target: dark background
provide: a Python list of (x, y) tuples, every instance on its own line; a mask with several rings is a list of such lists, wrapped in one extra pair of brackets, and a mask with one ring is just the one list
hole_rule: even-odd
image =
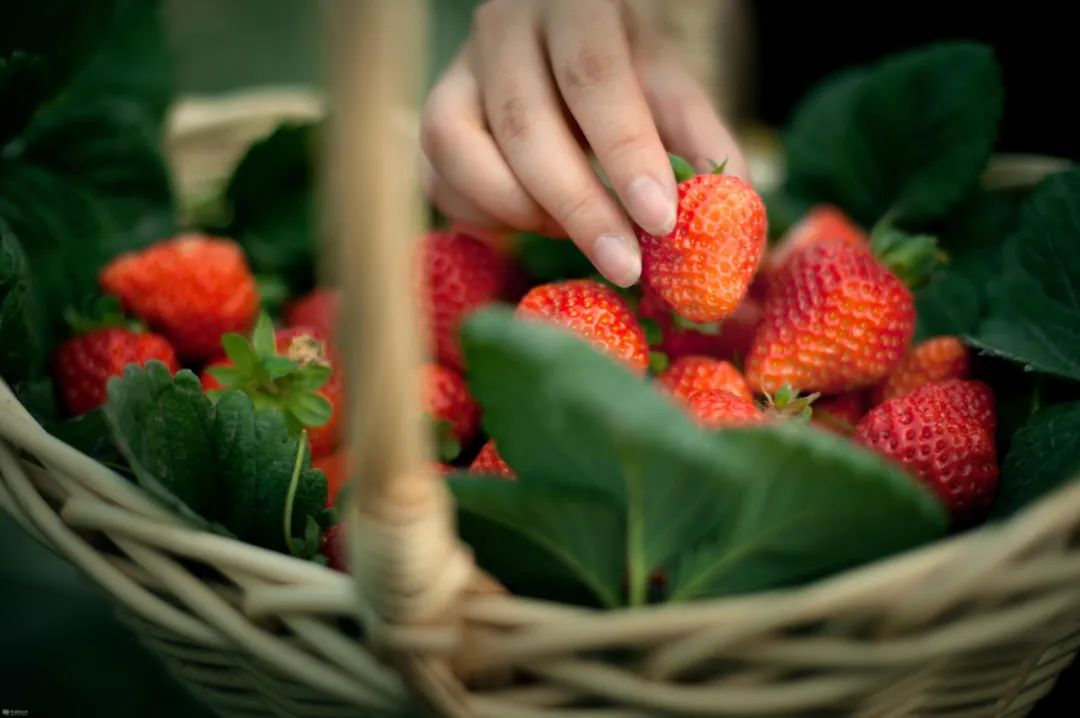
[[(999, 149), (1012, 152), (1037, 152), (1072, 158), (1080, 157), (1075, 100), (1074, 25), (1068, 3), (1027, 2), (1022, 4), (956, 3), (818, 3), (776, 0), (756, 0), (750, 3), (756, 29), (755, 87), (757, 120), (781, 127), (795, 104), (818, 79), (840, 68), (875, 59), (901, 49), (943, 39), (976, 39), (994, 46), (1002, 66), (1006, 89), (1006, 107)], [(30, 539), (5, 516), (0, 516), (0, 708), (25, 708), (34, 716), (200, 718), (206, 713), (164, 673), (159, 663), (113, 617), (107, 600), (75, 570)], [(311, 85), (317, 83), (321, 61), (317, 10), (327, 0), (168, 0), (169, 30), (176, 54), (179, 91), (187, 93), (215, 93), (253, 84)], [(449, 56), (467, 28), (470, 0), (436, 0), (435, 66)], [(1062, 677), (1054, 694), (1033, 715), (1039, 718), (1076, 715), (1080, 669), (1076, 665)]]

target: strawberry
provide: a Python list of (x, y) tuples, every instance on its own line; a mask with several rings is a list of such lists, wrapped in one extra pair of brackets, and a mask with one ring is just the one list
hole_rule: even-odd
[(148, 361), (157, 360), (165, 364), (172, 373), (176, 373), (180, 367), (173, 349), (167, 340), (156, 334), (117, 327), (105, 327), (72, 337), (61, 344), (54, 355), (53, 368), (59, 392), (69, 412), (75, 415), (84, 414), (104, 404), (107, 399), (107, 382), (112, 377), (121, 375), (128, 364), (145, 365)]
[(486, 474), (500, 477), (510, 480), (515, 480), (516, 476), (512, 469), (502, 458), (498, 452), (493, 439), (489, 439), (483, 446), (469, 468), (470, 472)]
[(711, 389), (696, 392), (690, 395), (686, 401), (691, 416), (703, 427), (711, 429), (740, 425), (764, 423), (769, 417), (749, 399), (721, 389)]
[(327, 497), (326, 506), (331, 507), (335, 505), (338, 495), (348, 478), (346, 463), (347, 451), (339, 450), (317, 456), (312, 459), (312, 466), (323, 471), (327, 481)]
[(992, 426), (996, 421), (992, 392), (979, 382), (951, 381), (926, 384), (908, 394), (891, 399), (874, 408), (858, 423), (855, 440), (898, 463), (917, 477), (939, 496), (957, 524), (966, 524), (984, 514), (993, 499), (999, 477)]
[(911, 347), (903, 357), (898, 367), (874, 390), (874, 404), (911, 392), (926, 383), (953, 379), (962, 379), (967, 377), (969, 369), (969, 354), (967, 349), (956, 336), (942, 336), (933, 338)]
[(657, 380), (660, 386), (672, 396), (684, 401), (697, 392), (711, 390), (724, 390), (752, 402), (752, 395), (743, 377), (735, 367), (728, 362), (701, 356), (684, 356), (675, 361)]
[(339, 364), (330, 346), (315, 330), (305, 327), (293, 327), (275, 332), (268, 316), (262, 315), (250, 341), (236, 334), (228, 334), (222, 339), (228, 357), (209, 363), (200, 377), (205, 391), (234, 389), (242, 391), (250, 397), (257, 408), (275, 408), (284, 412), (290, 423), (297, 431), (306, 427), (312, 456), (317, 458), (334, 450), (340, 437), (344, 407), (344, 384), (336, 368)]
[(316, 289), (288, 305), (285, 311), (286, 324), (291, 327), (301, 326), (313, 329), (320, 335), (334, 341), (337, 333), (337, 325), (339, 318), (341, 296), (339, 291), (334, 289)]
[(819, 205), (808, 212), (794, 225), (785, 234), (767, 256), (763, 270), (767, 274), (779, 269), (797, 250), (826, 241), (837, 240), (850, 243), (862, 247), (868, 246), (869, 239), (865, 232), (839, 209), (828, 205)]
[(640, 373), (644, 373), (648, 363), (648, 347), (642, 328), (621, 296), (607, 285), (594, 280), (582, 279), (540, 285), (529, 291), (518, 304), (517, 313), (521, 317), (542, 319), (572, 330), (589, 340), (596, 346)]
[(105, 266), (98, 277), (103, 292), (117, 296), (125, 309), (146, 322), (151, 328), (166, 337), (182, 359), (193, 361), (209, 360), (219, 354), (221, 336), (228, 332), (243, 332), (250, 328), (258, 310), (259, 301), (255, 281), (239, 245), (229, 240), (194, 234), (186, 234), (139, 251), (119, 256)]
[(761, 304), (748, 295), (728, 318), (722, 321), (715, 331), (706, 332), (693, 328), (679, 326), (679, 321), (658, 296), (651, 292), (645, 291), (638, 308), (638, 314), (642, 319), (654, 321), (660, 330), (660, 342), (654, 346), (673, 362), (686, 355), (700, 355), (729, 360), (741, 360), (748, 353), (761, 316)]
[(716, 174), (693, 176), (678, 184), (678, 213), (674, 229), (666, 235), (656, 237), (638, 228), (637, 233), (641, 244), (644, 285), (663, 299), (676, 313), (693, 322), (704, 323), (716, 322), (731, 315), (744, 297), (764, 252), (767, 226), (764, 203), (751, 186), (741, 178)]
[(422, 301), (425, 305), (428, 324), (433, 337), (434, 352), (439, 363), (455, 369), (463, 368), (457, 336), (459, 325), (467, 313), (502, 298), (509, 282), (509, 272), (506, 260), (499, 252), (481, 240), (460, 232), (428, 232), (423, 239)]
[(328, 566), (332, 569), (343, 572), (349, 572), (348, 557), (348, 538), (344, 524), (335, 524), (326, 529), (323, 533), (322, 542), (322, 554), (326, 557)]
[(442, 427), (439, 435), (443, 458), (449, 460), (456, 458), (462, 444), (466, 444), (474, 438), (478, 430), (481, 412), (480, 407), (470, 395), (465, 380), (458, 372), (437, 364), (428, 364), (422, 368), (421, 379), (421, 395), (425, 410), (434, 422)]
[(857, 391), (834, 396), (821, 398), (814, 402), (812, 413), (811, 423), (833, 432), (846, 436), (851, 435), (859, 421), (866, 414), (866, 398), (863, 392)]
[(812, 245), (794, 253), (772, 280), (760, 326), (746, 363), (746, 377), (751, 386), (772, 393), (784, 384), (800, 390), (838, 394), (873, 385), (896, 368), (913, 334), (915, 317), (913, 297), (907, 287), (864, 248), (839, 239)]

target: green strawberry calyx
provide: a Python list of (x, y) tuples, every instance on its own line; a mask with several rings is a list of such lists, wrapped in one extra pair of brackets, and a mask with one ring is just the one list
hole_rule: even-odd
[(767, 408), (773, 415), (783, 418), (809, 421), (812, 415), (812, 404), (820, 397), (820, 393), (816, 392), (803, 396), (795, 389), (789, 385), (784, 385), (772, 395), (765, 393)]
[(939, 248), (937, 238), (931, 235), (911, 233), (895, 227), (887, 222), (882, 222), (872, 230), (870, 240), (871, 250), (881, 263), (906, 284), (910, 288), (915, 289), (927, 283), (940, 265), (948, 261), (947, 255)]
[(122, 328), (133, 332), (140, 333), (146, 330), (145, 325), (138, 321), (125, 315), (118, 298), (112, 295), (94, 296), (78, 308), (71, 306), (66, 307), (63, 314), (65, 321), (75, 334), (84, 334), (108, 328)]
[(209, 368), (209, 372), (223, 387), (208, 393), (213, 397), (229, 390), (242, 391), (250, 398), (256, 409), (276, 409), (285, 414), (291, 429), (298, 433), (307, 428), (322, 426), (331, 419), (332, 408), (328, 400), (317, 393), (329, 380), (332, 374), (332, 368), (325, 355), (325, 347), (314, 337), (296, 337), (289, 348), (286, 356), (277, 352), (273, 323), (265, 312), (259, 318), (250, 339), (234, 332), (222, 336), (222, 346), (231, 364)]

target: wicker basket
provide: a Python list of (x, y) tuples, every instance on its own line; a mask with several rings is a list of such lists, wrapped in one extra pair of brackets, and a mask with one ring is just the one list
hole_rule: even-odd
[[(626, 718), (649, 716), (1025, 716), (1080, 648), (1080, 482), (1075, 482), (1010, 520), (805, 587), (688, 604), (605, 612), (513, 597), (478, 570), (455, 535), (449, 496), (427, 468), (412, 379), (419, 355), (405, 276), (409, 228), (400, 222), (416, 208), (413, 176), (376, 172), (396, 163), (406, 139), (383, 109), (406, 101), (408, 85), (392, 81), (355, 85), (339, 77), (341, 112), (331, 131), (337, 161), (332, 170), (341, 266), (350, 269), (347, 302), (364, 326), (364, 342), (347, 348), (355, 382), (351, 439), (360, 482), (348, 511), (355, 579), (317, 565), (190, 528), (128, 481), (44, 432), (0, 380), (0, 506), (31, 534), (76, 565), (113, 598), (121, 615), (182, 681), (222, 716), (398, 716), (421, 704), (444, 716)], [(346, 3), (363, 17), (337, 27), (345, 66), (399, 60), (401, 72), (415, 71), (415, 41), (391, 45), (387, 29), (407, 20), (416, 3)]]

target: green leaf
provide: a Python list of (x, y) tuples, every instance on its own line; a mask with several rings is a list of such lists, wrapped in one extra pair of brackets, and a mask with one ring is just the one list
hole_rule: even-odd
[(1033, 370), (1080, 381), (1080, 223), (1080, 169), (1072, 169), (1044, 180), (1023, 206), (1019, 229), (1009, 238), (1004, 251), (1001, 276), (992, 286), (988, 316), (981, 324), (973, 342), (986, 352), (1023, 364)]
[(733, 430), (719, 434), (715, 440), (728, 458), (725, 470), (733, 484), (741, 474), (742, 495), (714, 507), (720, 516), (710, 537), (681, 556), (669, 576), (671, 601), (749, 591), (803, 582), (911, 548), (944, 535), (947, 517), (938, 501), (902, 471), (845, 440), (807, 426), (786, 424), (774, 428)]
[(1045, 407), (1036, 412), (1014, 435), (1011, 447), (1003, 463), (998, 493), (991, 515), (995, 518), (1004, 518), (1012, 515), (1068, 482), (1080, 477), (1080, 402), (1070, 402)]
[(223, 365), (219, 366), (209, 367), (206, 371), (224, 387), (230, 389), (237, 388), (247, 379), (247, 375), (238, 367), (230, 365)]
[(545, 282), (590, 276), (595, 270), (588, 258), (570, 241), (563, 239), (554, 239), (537, 234), (525, 233), (517, 238), (516, 249), (519, 260), (533, 278), (539, 282)]
[(213, 432), (213, 405), (203, 393), (198, 377), (189, 370), (182, 370), (172, 377), (164, 364), (153, 360), (144, 367), (129, 364), (121, 378), (110, 379), (108, 386), (109, 400), (105, 406), (105, 414), (117, 446), (134, 471), (140, 486), (190, 519), (213, 517), (219, 504), (220, 486), (214, 471)]
[(958, 272), (947, 271), (940, 274), (929, 283), (914, 292), (916, 307), (916, 329), (914, 342), (922, 341), (936, 336), (949, 335), (963, 336), (972, 332), (977, 327), (980, 317), (979, 293), (970, 280)]
[(321, 395), (308, 393), (303, 393), (289, 398), (287, 406), (289, 413), (302, 425), (308, 427), (318, 427), (326, 424), (332, 416), (332, 407), (328, 400)]
[(697, 173), (693, 166), (688, 161), (681, 157), (672, 153), (668, 153), (668, 157), (677, 183), (682, 182), (695, 176)]
[(299, 364), (295, 361), (283, 356), (270, 355), (268, 356), (263, 356), (260, 363), (262, 369), (271, 380), (279, 379), (288, 375), (298, 370)]
[[(603, 584), (607, 595), (623, 596), (630, 605), (644, 602), (649, 578), (658, 569), (676, 562), (678, 555), (712, 537), (713, 544), (739, 540), (743, 534), (730, 535), (732, 520), (758, 527), (757, 512), (766, 508), (763, 487), (796, 493), (814, 504), (808, 508), (838, 532), (862, 526), (863, 516), (848, 516), (848, 507), (831, 494), (841, 489), (878, 502), (868, 507), (884, 533), (893, 532), (895, 543), (884, 539), (868, 542), (865, 554), (843, 550), (821, 539), (802, 536), (807, 554), (822, 555), (819, 564), (837, 568), (910, 546), (944, 531), (944, 513), (931, 495), (877, 458), (840, 440), (780, 431), (770, 437), (767, 452), (751, 438), (705, 433), (659, 391), (575, 335), (547, 325), (515, 321), (507, 308), (489, 308), (478, 313), (464, 326), (463, 341), (472, 392), (485, 409), (485, 427), (520, 478), (504, 491), (528, 491), (539, 485), (555, 492), (581, 490), (602, 493), (623, 530), (620, 542), (606, 542), (604, 577), (620, 576), (620, 582)], [(778, 583), (799, 578), (784, 570), (760, 567), (772, 557), (753, 554), (739, 572), (760, 571)], [(829, 475), (823, 491), (813, 493), (803, 485), (817, 481), (818, 470)], [(787, 520), (779, 510), (760, 529)], [(512, 515), (503, 522), (508, 531), (521, 523)], [(874, 477), (886, 489), (865, 489)], [(520, 532), (537, 530), (520, 524)], [(797, 540), (785, 531), (784, 540)]]
[(472, 546), (481, 565), (493, 572), (516, 593), (549, 597), (575, 597), (584, 592), (600, 606), (613, 607), (621, 604), (620, 587), (622, 568), (616, 559), (620, 554), (624, 530), (619, 516), (606, 494), (581, 487), (558, 487), (535, 483), (521, 485), (489, 478), (466, 476), (448, 478), (448, 485), (455, 498), (462, 537)]
[(996, 137), (1002, 106), (1002, 90), (998, 67), (989, 47), (956, 41), (902, 53), (871, 67), (850, 71), (826, 81), (808, 96), (797, 110), (785, 140), (788, 192), (807, 201), (836, 203), (866, 227), (887, 216), (899, 224), (923, 222), (940, 218), (973, 187), (987, 160)]
[[(240, 538), (258, 545), (285, 551), (291, 550), (282, 533), (284, 511), (301, 438), (289, 431), (285, 418), (280, 412), (272, 410), (256, 410), (248, 397), (241, 392), (228, 392), (217, 401), (213, 426), (213, 451), (222, 492), (220, 520)], [(304, 448), (291, 519), (294, 535), (303, 535), (309, 517), (314, 518), (320, 515), (326, 500), (327, 487), (323, 472), (310, 468), (309, 452)]]
[(265, 313), (261, 313), (257, 319), (255, 327), (252, 334), (251, 344), (254, 349), (255, 353), (261, 357), (276, 355), (276, 347), (273, 323), (269, 316)]
[(319, 127), (312, 124), (283, 124), (264, 140), (253, 144), (236, 168), (225, 193), (231, 219), (225, 231), (242, 244), (256, 273), (282, 277), (297, 294), (314, 285), (314, 263), (316, 239), (315, 158)]
[(255, 372), (259, 366), (259, 362), (252, 344), (242, 335), (235, 333), (226, 333), (221, 338), (222, 346), (229, 361), (233, 363), (236, 369), (245, 375), (249, 375)]
[(290, 391), (303, 392), (315, 391), (325, 385), (331, 378), (333, 371), (329, 365), (313, 363), (301, 367), (288, 378)]
[(27, 261), (20, 244), (14, 234), (0, 217), (0, 375), (10, 384), (40, 377), (44, 369), (45, 318), (32, 287), (32, 282)]

